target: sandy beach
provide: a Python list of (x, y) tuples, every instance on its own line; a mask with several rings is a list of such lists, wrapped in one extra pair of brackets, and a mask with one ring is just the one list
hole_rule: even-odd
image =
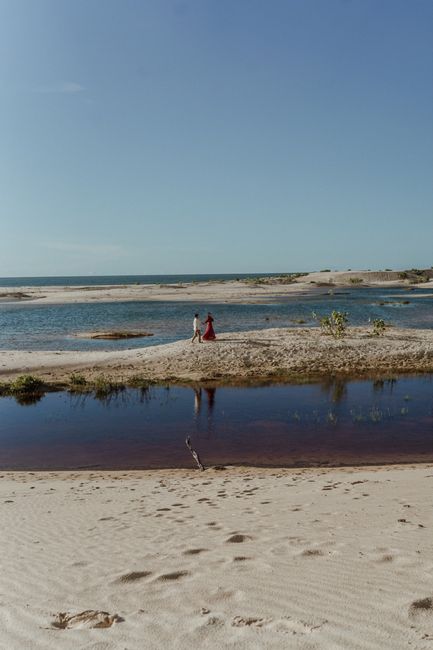
[[(0, 647), (9, 650), (85, 649), (98, 650), (177, 648), (286, 648), (315, 650), (430, 649), (433, 642), (433, 555), (431, 546), (433, 465), (332, 469), (270, 469), (232, 468), (130, 472), (2, 473), (0, 483), (1, 530)], [(102, 628), (88, 629), (98, 623)]]
[(40, 304), (64, 304), (98, 302), (141, 301), (188, 301), (198, 303), (259, 303), (289, 296), (304, 295), (316, 291), (327, 292), (336, 288), (359, 286), (360, 287), (406, 287), (409, 291), (412, 286), (420, 286), (425, 289), (433, 289), (433, 271), (425, 271), (426, 277), (430, 277), (430, 281), (419, 285), (414, 285), (400, 277), (401, 272), (367, 271), (340, 272), (315, 272), (291, 279), (284, 276), (277, 278), (252, 278), (248, 281), (243, 280), (195, 282), (172, 284), (136, 284), (91, 286), (19, 286), (0, 289), (0, 302), (36, 302)]
[(47, 382), (68, 382), (71, 374), (78, 372), (90, 380), (102, 374), (120, 381), (136, 376), (152, 381), (188, 382), (195, 381), (212, 381), (216, 382), (260, 380), (293, 380), (318, 379), (329, 376), (361, 377), (378, 374), (433, 371), (433, 330), (388, 328), (382, 337), (371, 336), (371, 328), (351, 327), (343, 339), (336, 339), (322, 334), (319, 328), (270, 329), (236, 333), (219, 334), (216, 342), (194, 344), (188, 339), (170, 344), (120, 351), (49, 351), (0, 350), (0, 381), (4, 382), (22, 374), (35, 374)]

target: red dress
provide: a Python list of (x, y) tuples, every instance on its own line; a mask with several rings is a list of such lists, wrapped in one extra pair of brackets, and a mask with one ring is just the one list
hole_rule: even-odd
[(214, 318), (213, 320), (212, 316), (208, 316), (208, 317), (205, 322), (207, 325), (206, 330), (202, 338), (203, 340), (207, 341), (211, 340), (215, 340), (216, 338), (212, 323), (213, 323)]

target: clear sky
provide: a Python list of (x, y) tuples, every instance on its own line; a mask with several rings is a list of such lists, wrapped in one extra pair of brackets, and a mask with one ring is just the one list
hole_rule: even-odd
[(433, 2), (429, 0), (0, 0), (0, 276), (26, 275), (204, 273), (431, 266), (433, 262)]

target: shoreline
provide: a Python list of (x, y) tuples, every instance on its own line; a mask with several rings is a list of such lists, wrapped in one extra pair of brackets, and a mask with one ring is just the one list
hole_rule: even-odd
[[(13, 650), (36, 646), (45, 650), (71, 650), (77, 647), (139, 650), (145, 644), (157, 648), (291, 648), (319, 647), (324, 649), (429, 647), (433, 637), (431, 595), (432, 552), (431, 548), (433, 463), (420, 465), (305, 469), (229, 467), (225, 470), (158, 470), (106, 472), (0, 472), (2, 583), (6, 596), (0, 614), (0, 645)], [(63, 630), (54, 626), (61, 614), (73, 616), (85, 611), (88, 616), (74, 619)], [(108, 625), (94, 629), (104, 611)]]
[(350, 272), (315, 272), (299, 276), (295, 274), (282, 275), (278, 278), (274, 277), (253, 277), (249, 279), (231, 280), (216, 280), (171, 284), (147, 284), (60, 286), (28, 286), (0, 287), (0, 304), (44, 305), (139, 301), (190, 302), (205, 304), (219, 303), (238, 304), (258, 303), (326, 291), (331, 291), (335, 288), (357, 289), (370, 288), (400, 288), (410, 291), (416, 288), (433, 289), (433, 271), (425, 270), (425, 276), (429, 281), (418, 283), (415, 278), (401, 279), (401, 272), (356, 271)]
[(34, 351), (0, 350), (0, 383), (12, 381), (21, 375), (36, 375), (47, 385), (70, 384), (72, 375), (77, 374), (87, 383), (100, 379), (143, 385), (147, 383), (196, 383), (211, 382), (218, 386), (229, 383), (309, 381), (330, 378), (359, 378), (392, 374), (433, 373), (433, 330), (387, 328), (382, 336), (372, 337), (370, 327), (349, 327), (345, 338), (337, 339), (324, 335), (319, 328), (284, 328), (220, 334), (215, 342), (192, 344), (189, 339), (173, 343), (127, 350), (83, 352), (69, 351)]

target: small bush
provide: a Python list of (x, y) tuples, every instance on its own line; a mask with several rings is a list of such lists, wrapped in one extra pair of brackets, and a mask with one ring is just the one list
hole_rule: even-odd
[(125, 387), (123, 383), (114, 381), (104, 375), (100, 375), (93, 381), (93, 386), (95, 397), (100, 399), (107, 397), (111, 394), (118, 392), (124, 389)]
[(377, 318), (372, 321), (373, 329), (373, 335), (376, 336), (380, 336), (384, 334), (386, 328), (386, 324), (384, 320), (379, 318)]
[(44, 384), (40, 378), (35, 377), (31, 375), (22, 375), (9, 384), (9, 393), (26, 393), (28, 394), (40, 392), (43, 388)]
[(323, 269), (319, 272), (324, 273), (331, 272), (331, 270), (329, 269)]
[(350, 277), (349, 280), (351, 284), (361, 284), (363, 281), (363, 279), (358, 277)]
[(335, 338), (341, 338), (345, 335), (347, 327), (348, 319), (348, 313), (339, 311), (333, 310), (330, 316), (325, 316), (318, 319), (315, 313), (313, 313), (313, 318), (319, 321), (321, 329), (324, 334), (333, 336)]

